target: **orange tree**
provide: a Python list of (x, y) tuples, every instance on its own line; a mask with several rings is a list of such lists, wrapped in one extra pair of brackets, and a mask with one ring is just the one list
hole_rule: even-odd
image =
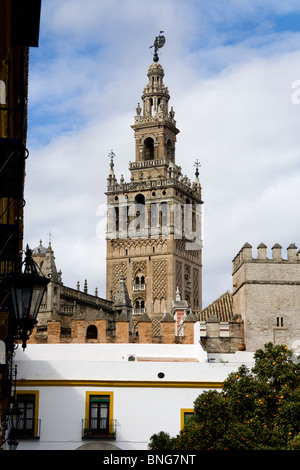
[(254, 366), (251, 371), (243, 364), (237, 371), (230, 374), (225, 381), (221, 392), (213, 391), (204, 392), (194, 401), (194, 414), (177, 436), (173, 437), (163, 431), (150, 437), (149, 449), (158, 450), (300, 450), (300, 414), (299, 365), (293, 360), (292, 353), (284, 346), (278, 346), (268, 343), (263, 350), (257, 350), (254, 356), (255, 360)]

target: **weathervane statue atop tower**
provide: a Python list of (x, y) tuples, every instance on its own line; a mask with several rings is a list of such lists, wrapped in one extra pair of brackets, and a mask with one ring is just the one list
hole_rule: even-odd
[(195, 168), (196, 166), (196, 170), (195, 175), (197, 179), (199, 176), (199, 167), (201, 167), (201, 165), (199, 161), (198, 162), (198, 158), (194, 164)]
[(158, 52), (157, 54), (158, 49), (163, 47), (165, 43), (166, 39), (165, 38), (161, 33), (165, 32), (164, 31), (160, 31), (160, 33), (155, 39), (154, 43), (150, 48), (154, 47), (154, 56), (153, 58), (154, 62), (158, 62), (159, 61)]

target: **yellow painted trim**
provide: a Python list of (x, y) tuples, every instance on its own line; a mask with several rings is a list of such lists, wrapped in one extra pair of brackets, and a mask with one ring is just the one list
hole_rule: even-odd
[(210, 389), (223, 388), (223, 382), (183, 382), (167, 381), (161, 382), (155, 381), (125, 381), (81, 380), (17, 380), (17, 386), (20, 387), (30, 386), (43, 387), (84, 387), (124, 387), (133, 388), (137, 387), (142, 388), (206, 388)]
[(113, 416), (113, 392), (105, 391), (97, 392), (99, 391), (86, 391), (86, 395), (85, 412), (85, 419), (88, 420), (89, 418), (89, 408), (90, 396), (93, 395), (108, 395), (109, 397), (109, 418), (110, 428), (111, 426), (110, 432), (114, 431), (113, 430), (113, 422), (112, 424)]
[(180, 416), (180, 429), (183, 429), (184, 425), (184, 417), (185, 413), (194, 413), (194, 409), (192, 408), (184, 408), (179, 411), (181, 411)]
[(35, 402), (34, 417), (35, 421), (34, 426), (34, 436), (37, 436), (38, 428), (38, 424), (37, 420), (40, 418), (38, 418), (39, 408), (39, 391), (37, 390), (17, 390), (16, 393), (16, 398), (21, 395), (34, 395), (35, 397)]

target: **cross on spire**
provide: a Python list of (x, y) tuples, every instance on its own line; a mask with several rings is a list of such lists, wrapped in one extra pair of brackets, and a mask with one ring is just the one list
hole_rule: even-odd
[(112, 149), (111, 151), (108, 156), (109, 156), (109, 157), (111, 160), (111, 165), (110, 163), (111, 167), (113, 165), (113, 161), (115, 156), (115, 154)]
[(196, 170), (195, 174), (198, 179), (199, 173), (199, 167), (201, 167), (201, 165), (199, 161), (198, 162), (198, 158), (194, 164), (195, 168), (196, 166)]

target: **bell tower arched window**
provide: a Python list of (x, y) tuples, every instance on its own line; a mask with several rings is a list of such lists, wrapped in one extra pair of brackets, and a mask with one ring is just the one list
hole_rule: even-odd
[(144, 159), (145, 161), (154, 159), (154, 142), (152, 138), (149, 137), (145, 139), (144, 144)]
[(144, 291), (146, 288), (145, 279), (145, 277), (139, 268), (139, 272), (136, 275), (135, 279), (135, 283), (133, 287), (133, 290), (138, 291)]
[(168, 139), (166, 147), (167, 149), (167, 158), (169, 161), (173, 161), (174, 157), (174, 146), (171, 141), (172, 140)]
[(138, 194), (135, 198), (135, 212), (136, 222), (135, 226), (137, 230), (143, 229), (145, 226), (146, 222), (145, 217), (146, 219), (145, 204), (145, 196), (141, 194)]

